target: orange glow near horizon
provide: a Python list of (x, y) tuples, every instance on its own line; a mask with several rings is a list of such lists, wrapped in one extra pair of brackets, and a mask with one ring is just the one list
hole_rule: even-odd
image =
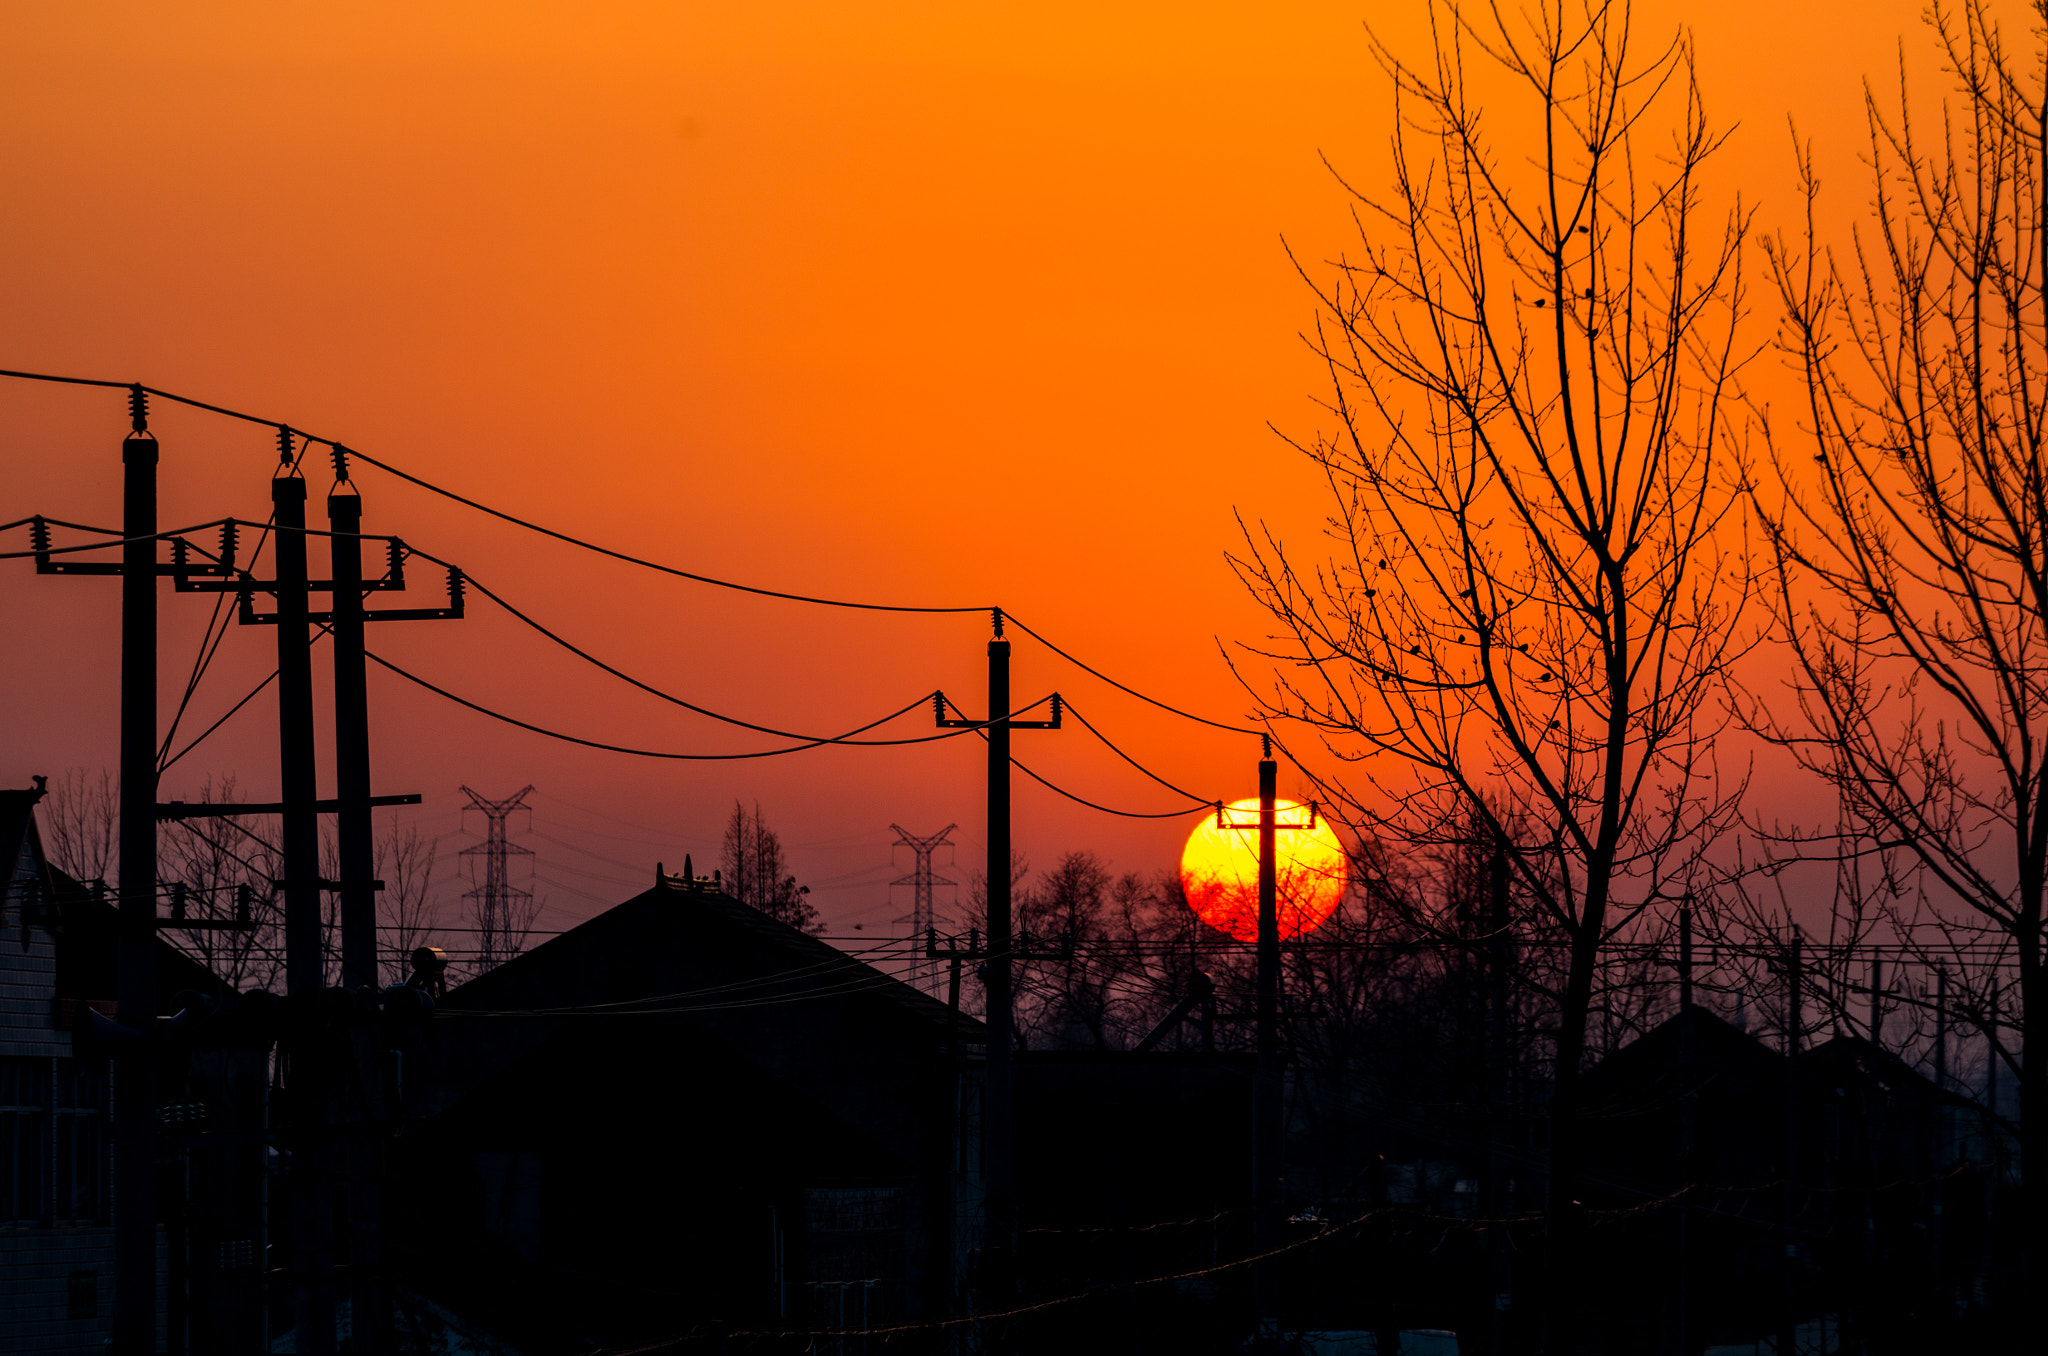
[[(1258, 799), (1246, 798), (1227, 804), (1221, 817), (1205, 816), (1190, 833), (1182, 853), (1180, 879), (1191, 908), (1206, 924), (1241, 941), (1256, 942), (1258, 918)], [(1297, 801), (1276, 800), (1277, 912), (1282, 941), (1310, 933), (1327, 921), (1341, 901), (1348, 879), (1345, 850), (1328, 822)]]

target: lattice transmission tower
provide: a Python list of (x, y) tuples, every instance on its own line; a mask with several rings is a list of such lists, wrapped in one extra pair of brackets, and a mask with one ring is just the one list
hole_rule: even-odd
[[(482, 858), (481, 878), (476, 887), (464, 893), (464, 898), (472, 901), (472, 915), (476, 925), (478, 974), (517, 955), (532, 919), (532, 891), (515, 888), (509, 880), (508, 857), (514, 854), (532, 856), (532, 849), (509, 842), (506, 823), (513, 812), (529, 809), (524, 798), (535, 789), (530, 784), (505, 800), (489, 801), (465, 785), (460, 788), (487, 819), (486, 841), (461, 850), (464, 858)], [(477, 866), (470, 864), (472, 880), (478, 880)]]
[(891, 885), (910, 885), (913, 892), (913, 912), (907, 919), (899, 917), (898, 922), (910, 921), (916, 944), (913, 948), (909, 982), (922, 989), (929, 982), (935, 985), (939, 969), (937, 960), (924, 956), (923, 947), (928, 931), (934, 924), (933, 891), (938, 884), (957, 888), (957, 882), (935, 873), (932, 864), (933, 853), (941, 846), (952, 847), (949, 835), (958, 825), (952, 824), (935, 834), (924, 836), (913, 835), (893, 823), (890, 827), (899, 835), (894, 846), (909, 847), (915, 855), (916, 865), (912, 873), (895, 881)]

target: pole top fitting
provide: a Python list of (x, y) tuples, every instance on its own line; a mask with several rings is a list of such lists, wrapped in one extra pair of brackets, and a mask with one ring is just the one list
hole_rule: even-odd
[(1000, 639), (1004, 634), (1004, 617), (1003, 610), (999, 607), (993, 607), (991, 611), (992, 624), (994, 637)]

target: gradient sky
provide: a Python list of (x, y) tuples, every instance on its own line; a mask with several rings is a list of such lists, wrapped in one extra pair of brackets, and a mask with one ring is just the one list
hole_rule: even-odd
[[(1390, 103), (1362, 26), (1419, 55), (1427, 30), (1421, 5), (495, 4), (17, 4), (0, 23), (0, 366), (145, 381), (310, 429), (516, 512), (690, 569), (786, 590), (943, 605), (999, 603), (1092, 663), (1170, 701), (1232, 721), (1248, 708), (1218, 652), (1262, 630), (1224, 561), (1240, 512), (1305, 542), (1323, 512), (1314, 478), (1267, 424), (1306, 437), (1317, 425), (1318, 370), (1296, 337), (1314, 310), (1281, 242), (1313, 261), (1343, 247), (1347, 202), (1319, 155), (1371, 186), (1382, 182)], [(828, 750), (752, 763), (657, 763), (564, 748), (462, 712), (372, 670), (375, 789), (425, 793), (414, 823), (463, 845), (459, 783), (499, 796), (531, 782), (541, 887), (560, 926), (640, 888), (656, 859), (711, 861), (733, 799), (758, 800), (831, 923), (885, 928), (910, 902), (889, 892), (891, 821), (922, 834), (959, 822), (957, 879), (982, 861), (979, 741), (889, 751)], [(835, 613), (663, 580), (531, 537), (364, 470), (365, 524), (441, 554), (608, 660), (702, 704), (794, 729), (846, 729), (940, 687), (979, 712), (986, 619)], [(1741, 125), (1718, 173), (1762, 208), (1760, 226), (1795, 226), (1787, 117), (1816, 141), (1842, 213), (1868, 199), (1855, 170), (1864, 76), (1892, 77), (1901, 34), (1924, 69), (1918, 2), (1740, 4), (1638, 7), (1644, 35), (1694, 25), (1709, 110)], [(115, 762), (117, 590), (111, 580), (40, 580), (18, 562), (0, 585), (0, 680), (9, 696), (0, 782)], [(481, 601), (467, 622), (374, 628), (371, 646), (460, 692), (538, 722), (618, 743), (713, 751), (759, 747), (581, 668)], [(0, 382), (0, 520), (33, 512), (109, 525), (119, 518), (119, 395)], [(1059, 691), (1134, 754), (1202, 796), (1239, 797), (1254, 786), (1255, 742), (1156, 715), (1019, 638), (1016, 691)], [(263, 429), (161, 409), (163, 522), (266, 514), (272, 445)], [(1170, 867), (1186, 824), (1105, 819), (1018, 781), (1016, 844), (1036, 865), (1089, 846), (1126, 871)], [(276, 793), (274, 704), (259, 700), (170, 773), (167, 797), (229, 773), (255, 798)], [(1174, 804), (1077, 730), (1018, 736), (1020, 757), (1086, 795), (1139, 810)], [(195, 700), (188, 728), (204, 728), (275, 662), (271, 631), (236, 630)], [(163, 686), (181, 684), (207, 605), (165, 593)], [(317, 509), (329, 472), (308, 467)]]

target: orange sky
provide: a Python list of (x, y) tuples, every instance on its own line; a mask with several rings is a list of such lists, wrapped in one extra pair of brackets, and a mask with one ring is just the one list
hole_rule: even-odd
[[(1389, 104), (1360, 22), (1417, 51), (1419, 4), (1295, 6), (354, 3), (13, 6), (0, 22), (0, 366), (140, 380), (311, 428), (512, 510), (689, 568), (778, 588), (927, 603), (1001, 604), (1096, 664), (1172, 701), (1231, 720), (1247, 708), (1217, 654), (1260, 624), (1223, 562), (1237, 509), (1304, 541), (1321, 511), (1314, 480), (1265, 425), (1309, 433), (1318, 373), (1295, 337), (1314, 310), (1280, 243), (1317, 258), (1344, 243), (1345, 202), (1317, 153), (1376, 184)], [(979, 742), (722, 764), (653, 763), (566, 749), (462, 713), (373, 670), (376, 789), (426, 793), (416, 822), (459, 843), (458, 783), (497, 796), (536, 783), (534, 828), (613, 860), (531, 838), (558, 925), (638, 888), (655, 858), (712, 860), (732, 799), (758, 800), (833, 923), (885, 925), (909, 905), (886, 894), (891, 821), (922, 834), (958, 820), (959, 878), (981, 861)], [(985, 621), (824, 612), (662, 580), (535, 540), (365, 471), (365, 524), (447, 557), (608, 659), (703, 704), (807, 730), (849, 727), (940, 686), (978, 712)], [(1645, 33), (1695, 25), (1709, 110), (1743, 125), (1720, 173), (1764, 206), (1760, 225), (1793, 225), (1786, 116), (1816, 139), (1845, 213), (1868, 197), (1853, 171), (1863, 75), (1892, 71), (1901, 33), (1920, 62), (1919, 3), (1742, 4), (1642, 7)], [(41, 580), (17, 563), (0, 586), (0, 679), (10, 697), (0, 781), (114, 763), (116, 589), (110, 580)], [(468, 622), (376, 628), (371, 644), (466, 695), (589, 737), (671, 748), (755, 747), (579, 668), (482, 603)], [(0, 514), (117, 520), (119, 396), (0, 383)], [(1021, 641), (1015, 683), (1029, 697), (1055, 688), (1163, 774), (1206, 796), (1249, 793), (1255, 744), (1157, 716)], [(271, 454), (264, 430), (163, 409), (163, 521), (266, 515)], [(1016, 844), (1036, 863), (1092, 846), (1123, 870), (1172, 866), (1186, 824), (1109, 820), (1019, 782)], [(1088, 795), (1141, 810), (1173, 803), (1074, 730), (1019, 736), (1019, 755)], [(232, 772), (252, 796), (275, 794), (274, 705), (259, 701), (169, 776), (166, 796)], [(189, 718), (201, 729), (272, 666), (269, 630), (232, 633)], [(206, 605), (165, 595), (164, 687), (182, 680)]]

